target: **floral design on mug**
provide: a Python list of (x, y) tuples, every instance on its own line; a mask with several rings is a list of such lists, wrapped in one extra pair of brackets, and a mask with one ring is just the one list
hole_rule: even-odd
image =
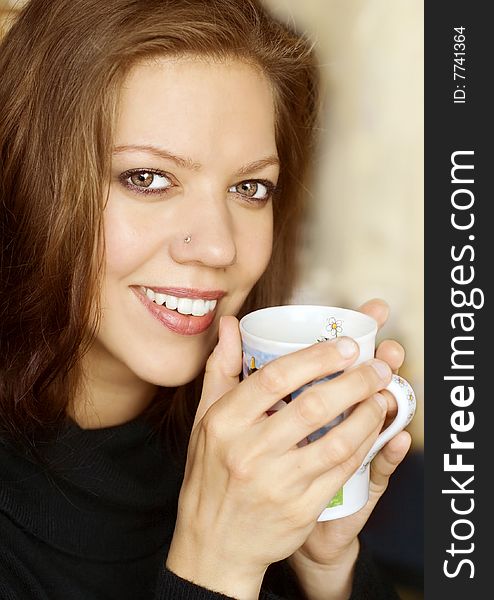
[(321, 342), (336, 338), (343, 332), (342, 321), (338, 320), (334, 317), (331, 317), (326, 320), (324, 327), (324, 332), (329, 334), (329, 338), (324, 334), (317, 338), (317, 342)]
[(393, 375), (393, 381), (397, 383), (400, 387), (404, 388), (406, 392), (406, 396), (408, 401), (409, 411), (407, 418), (407, 424), (410, 422), (414, 415), (416, 408), (416, 401), (415, 394), (412, 388), (407, 381), (398, 375)]

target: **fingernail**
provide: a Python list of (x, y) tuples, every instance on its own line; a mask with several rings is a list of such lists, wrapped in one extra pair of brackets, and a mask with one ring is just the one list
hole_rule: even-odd
[(372, 360), (371, 365), (374, 369), (380, 378), (384, 380), (388, 378), (390, 372), (390, 368), (389, 367), (385, 362), (378, 360)]
[(336, 343), (337, 349), (340, 355), (344, 358), (349, 358), (353, 356), (356, 352), (357, 348), (355, 341), (350, 338), (344, 337), (337, 339)]
[(377, 393), (374, 396), (374, 398), (384, 412), (387, 412), (387, 403), (386, 399), (383, 394)]

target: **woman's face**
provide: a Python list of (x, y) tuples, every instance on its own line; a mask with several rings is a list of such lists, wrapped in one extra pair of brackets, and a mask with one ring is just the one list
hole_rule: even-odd
[(174, 386), (190, 381), (199, 373), (215, 343), (220, 316), (236, 314), (248, 294), (267, 266), (272, 248), (272, 194), (279, 172), (275, 140), (273, 97), (268, 83), (260, 72), (241, 62), (210, 62), (190, 58), (153, 60), (133, 68), (122, 89), (113, 153), (111, 186), (105, 212), (106, 267), (102, 295), (102, 320), (96, 343), (99, 370), (107, 366), (114, 377), (136, 379), (157, 385)]

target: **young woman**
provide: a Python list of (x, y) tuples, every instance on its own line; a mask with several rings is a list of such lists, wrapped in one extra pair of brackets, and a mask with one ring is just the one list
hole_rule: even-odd
[[(361, 548), (357, 536), (409, 446), (409, 434), (401, 432), (374, 458), (370, 500), (359, 513), (333, 522), (315, 522), (327, 502), (357, 468), (381, 429), (387, 412), (387, 395), (380, 393), (403, 360), (403, 349), (393, 341), (381, 343), (375, 359), (321, 386), (317, 395), (301, 395), (279, 414), (276, 428), (266, 412), (276, 401), (308, 381), (349, 367), (358, 355), (355, 343), (344, 337), (277, 360), (240, 383), (241, 353), (236, 314), (289, 299), (295, 272), (295, 247), (314, 140), (317, 105), (317, 72), (309, 42), (274, 19), (254, 0), (31, 0), (0, 46), (1, 335), (0, 412), (0, 597), (11, 599), (43, 599), (284, 598), (333, 599), (394, 597)], [(301, 448), (296, 443), (355, 403), (353, 414), (319, 441)], [(385, 303), (374, 300), (361, 308), (383, 323), (388, 312)]]

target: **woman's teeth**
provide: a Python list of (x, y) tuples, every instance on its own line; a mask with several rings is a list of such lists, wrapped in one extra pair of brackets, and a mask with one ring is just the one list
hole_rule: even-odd
[(203, 316), (215, 309), (218, 300), (207, 300), (177, 297), (167, 294), (158, 293), (148, 288), (142, 288), (149, 300), (154, 302), (159, 305), (165, 305), (167, 309), (174, 310), (184, 315)]

